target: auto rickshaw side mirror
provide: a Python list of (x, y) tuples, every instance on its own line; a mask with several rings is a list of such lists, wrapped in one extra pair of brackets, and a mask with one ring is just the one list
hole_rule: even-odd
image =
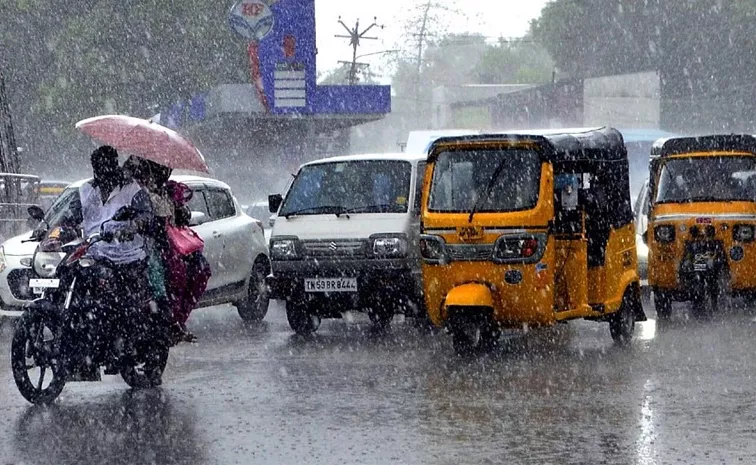
[(45, 215), (44, 211), (40, 206), (36, 205), (32, 205), (27, 208), (27, 212), (32, 219), (37, 221), (41, 221), (44, 219), (44, 215)]
[(272, 194), (268, 196), (268, 204), (270, 213), (277, 213), (282, 202), (283, 198), (281, 194)]

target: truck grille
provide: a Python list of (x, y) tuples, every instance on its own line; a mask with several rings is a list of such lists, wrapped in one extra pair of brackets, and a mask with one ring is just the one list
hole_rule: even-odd
[(325, 240), (321, 241), (304, 241), (303, 244), (305, 255), (311, 257), (344, 257), (348, 258), (353, 257), (364, 257), (366, 254), (366, 242), (359, 240)]

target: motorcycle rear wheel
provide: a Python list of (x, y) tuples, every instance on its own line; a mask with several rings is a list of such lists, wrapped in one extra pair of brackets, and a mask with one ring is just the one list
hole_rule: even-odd
[[(65, 378), (55, 352), (57, 343), (54, 339), (59, 334), (58, 322), (48, 318), (30, 318), (24, 317), (19, 323), (14, 332), (11, 344), (11, 363), (14, 380), (19, 391), (26, 400), (33, 404), (50, 404), (59, 396), (65, 385)], [(33, 381), (29, 370), (39, 368), (39, 374)], [(48, 374), (52, 376), (48, 385), (43, 387)]]
[(133, 389), (147, 389), (156, 387), (162, 384), (162, 375), (167, 363), (169, 352), (169, 346), (162, 344), (158, 344), (148, 351), (146, 356), (140, 356), (139, 362), (135, 364), (128, 363), (123, 365), (119, 371), (124, 381)]

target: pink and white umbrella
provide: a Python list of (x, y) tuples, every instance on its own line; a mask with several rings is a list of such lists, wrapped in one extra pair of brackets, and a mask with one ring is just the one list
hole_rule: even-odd
[(106, 115), (85, 119), (79, 122), (74, 126), (85, 134), (105, 144), (110, 145), (120, 151), (138, 156), (173, 169), (178, 169), (205, 172), (209, 171), (203, 156), (191, 142), (175, 131), (156, 123), (143, 119), (122, 115)]

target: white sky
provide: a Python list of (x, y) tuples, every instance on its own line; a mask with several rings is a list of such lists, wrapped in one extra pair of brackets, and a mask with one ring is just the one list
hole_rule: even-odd
[[(354, 0), (315, 0), (318, 55), (317, 68), (320, 73), (336, 67), (339, 60), (350, 61), (353, 53), (348, 39), (332, 37), (336, 34), (346, 34), (346, 30), (337, 22), (339, 15), (349, 27), (353, 27), (356, 19), (360, 19), (361, 30), (372, 22), (374, 16), (378, 17), (378, 23), (385, 26), (383, 30), (375, 28), (367, 35), (378, 36), (380, 40), (366, 40), (361, 42), (357, 55), (394, 49), (402, 34), (401, 26), (406, 16), (402, 16), (402, 12), (407, 10), (407, 6), (422, 2), (422, 0), (382, 0), (376, 1)], [(449, 4), (465, 12), (469, 19), (457, 20), (458, 24), (449, 24), (450, 32), (478, 32), (493, 39), (502, 36), (506, 38), (521, 37), (527, 32), (530, 20), (538, 17), (547, 0), (458, 0), (447, 0)], [(379, 54), (357, 60), (370, 63), (373, 72), (381, 75), (381, 64), (387, 56)]]

